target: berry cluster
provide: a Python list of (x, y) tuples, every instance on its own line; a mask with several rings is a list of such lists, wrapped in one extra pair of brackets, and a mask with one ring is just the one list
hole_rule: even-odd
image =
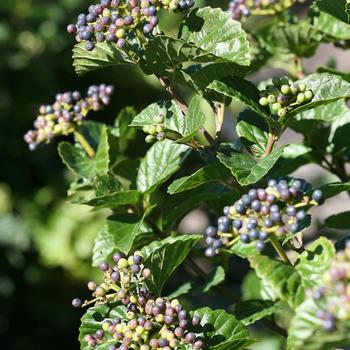
[(155, 124), (156, 125), (146, 125), (143, 127), (143, 131), (147, 134), (148, 134), (145, 139), (146, 143), (151, 143), (155, 141), (156, 140), (161, 141), (165, 139), (164, 124), (164, 117), (163, 115), (159, 115), (154, 118)]
[(306, 209), (311, 206), (319, 204), (322, 200), (322, 192), (318, 190), (313, 191), (311, 198), (305, 194), (309, 189), (310, 185), (302, 180), (292, 180), (289, 182), (284, 179), (279, 180), (273, 179), (269, 179), (267, 188), (251, 189), (248, 193), (243, 195), (236, 203), (230, 206), (226, 206), (223, 211), (224, 215), (217, 220), (218, 227), (210, 226), (205, 230), (205, 240), (208, 247), (205, 252), (206, 257), (212, 257), (219, 253), (219, 248), (230, 247), (239, 239), (244, 243), (256, 242), (256, 248), (260, 251), (264, 249), (265, 243), (270, 234), (275, 234), (280, 237), (296, 233), (300, 230), (300, 225), (306, 216)]
[(90, 51), (95, 48), (95, 43), (107, 41), (115, 44), (120, 48), (125, 46), (128, 33), (142, 29), (144, 34), (151, 34), (158, 23), (158, 19), (157, 15), (160, 9), (164, 9), (168, 11), (184, 10), (193, 6), (196, 0), (101, 0), (99, 4), (89, 6), (87, 15), (83, 13), (78, 16), (76, 24), (70, 24), (66, 27), (68, 32), (76, 35), (76, 41), (79, 42), (85, 41), (86, 50)]
[(285, 117), (287, 113), (291, 111), (300, 105), (307, 103), (312, 100), (314, 95), (312, 91), (307, 88), (306, 84), (302, 83), (291, 83), (287, 77), (274, 77), (272, 80), (272, 84), (268, 85), (265, 90), (260, 92), (261, 97), (259, 101), (260, 105), (265, 106), (269, 106), (270, 112), (275, 115), (281, 118)]
[(86, 335), (85, 340), (92, 347), (102, 344), (111, 344), (108, 350), (126, 350), (130, 349), (141, 350), (161, 349), (165, 350), (178, 349), (182, 346), (186, 345), (196, 350), (203, 349), (203, 342), (193, 330), (201, 321), (198, 316), (189, 316), (177, 299), (159, 298), (155, 299), (147, 289), (145, 281), (151, 275), (151, 271), (143, 265), (141, 252), (136, 252), (131, 256), (127, 257), (120, 253), (114, 254), (113, 259), (116, 264), (112, 266), (105, 262), (100, 265), (100, 269), (104, 272), (104, 281), (100, 286), (93, 282), (88, 282), (88, 288), (93, 292), (94, 300), (83, 302), (79, 299), (74, 299), (71, 304), (75, 307), (81, 307), (92, 303), (121, 302), (127, 308), (127, 319), (105, 319), (102, 328), (94, 334)]
[(263, 14), (272, 14), (276, 12), (281, 12), (285, 10), (288, 5), (288, 3), (282, 0), (231, 0), (229, 4), (228, 10), (231, 15), (231, 19), (238, 20), (249, 17), (251, 15), (258, 14), (256, 15)]
[(55, 136), (62, 135), (67, 135), (73, 132), (78, 124), (79, 126), (90, 110), (98, 111), (110, 103), (110, 97), (114, 90), (113, 86), (109, 86), (102, 84), (98, 86), (93, 85), (88, 88), (87, 95), (84, 99), (79, 91), (61, 93), (57, 94), (54, 104), (50, 105), (44, 105), (39, 108), (39, 115), (34, 123), (34, 130), (29, 130), (24, 136), (24, 140), (29, 144), (29, 148), (34, 151), (40, 143), (50, 143)]
[(323, 320), (323, 326), (326, 331), (334, 331), (337, 327), (337, 322), (341, 322), (346, 320), (350, 320), (350, 241), (348, 241), (344, 250), (338, 252), (329, 270), (324, 274), (321, 286), (316, 287), (313, 291), (309, 291), (309, 296), (313, 298), (321, 308), (316, 315)]

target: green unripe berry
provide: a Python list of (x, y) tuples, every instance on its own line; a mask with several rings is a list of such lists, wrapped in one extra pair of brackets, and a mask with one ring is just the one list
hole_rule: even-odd
[(156, 126), (156, 129), (157, 133), (163, 132), (164, 130), (164, 126), (161, 124), (160, 124)]
[(281, 93), (285, 95), (289, 94), (290, 90), (290, 86), (288, 85), (282, 85), (281, 88)]
[(102, 325), (102, 329), (107, 332), (108, 330), (109, 332), (109, 328), (111, 324), (108, 322), (104, 322)]
[(161, 124), (163, 123), (165, 119), (163, 115), (159, 115), (154, 118), (154, 119), (157, 124)]
[(273, 103), (271, 107), (272, 112), (277, 113), (282, 107), (280, 103), (276, 102), (277, 103)]
[(261, 97), (259, 100), (259, 104), (263, 106), (267, 106), (269, 103), (268, 99), (265, 97)]
[(115, 327), (116, 332), (118, 333), (122, 333), (124, 329), (124, 326), (121, 324), (117, 324)]
[(304, 94), (305, 95), (305, 99), (308, 101), (312, 100), (313, 96), (314, 96), (312, 91), (310, 90), (306, 90)]
[(142, 271), (142, 275), (144, 278), (148, 278), (151, 274), (151, 270), (147, 268), (146, 268)]
[(145, 139), (146, 144), (147, 143), (151, 143), (154, 142), (156, 138), (152, 135), (147, 135)]
[(134, 333), (132, 337), (133, 341), (138, 342), (139, 342), (141, 338), (139, 334), (135, 333)]
[(130, 302), (134, 304), (138, 303), (137, 302), (137, 297), (133, 295), (131, 296), (130, 297)]
[(122, 276), (122, 280), (121, 278), (122, 283), (127, 284), (129, 284), (131, 280), (130, 276), (129, 275), (126, 275)]
[(290, 89), (293, 94), (297, 94), (299, 90), (298, 85), (296, 84), (292, 84), (290, 87)]
[(133, 265), (133, 256), (131, 256), (133, 255), (129, 256), (127, 261), (128, 261), (129, 266)]
[(178, 300), (179, 299), (175, 299), (171, 301), (171, 306), (174, 308), (178, 305), (180, 304)]
[(302, 103), (305, 102), (305, 94), (303, 93), (298, 93), (297, 97), (297, 101), (298, 103)]
[(158, 314), (158, 316), (157, 314), (155, 318), (156, 320), (156, 321), (160, 323), (164, 322), (164, 315), (162, 314)]
[(100, 287), (97, 287), (95, 292), (96, 296), (100, 297), (104, 297), (106, 294), (105, 288), (104, 290), (103, 288), (99, 286)]
[(272, 80), (273, 85), (279, 87), (280, 85), (280, 81), (279, 77), (273, 77)]
[(140, 335), (142, 335), (144, 332), (145, 331), (144, 327), (143, 327), (139, 325), (139, 326), (136, 327), (136, 333)]
[(105, 17), (110, 17), (111, 15), (111, 11), (107, 8), (106, 7), (103, 11), (102, 15)]
[(276, 102), (276, 96), (275, 96), (271, 94), (272, 95), (270, 95), (267, 97), (269, 104), (272, 104)]
[(289, 85), (289, 81), (288, 77), (281, 77), (280, 80), (281, 85)]
[(150, 126), (149, 129), (149, 131), (148, 131), (150, 135), (155, 135), (157, 133), (156, 128), (156, 126)]
[(133, 337), (133, 332), (131, 330), (127, 330), (129, 331), (124, 332), (125, 337), (128, 338), (132, 339)]
[(277, 89), (276, 88), (275, 86), (270, 84), (271, 85), (267, 85), (266, 87), (266, 91), (271, 94), (271, 93), (275, 93)]
[(140, 346), (140, 350), (150, 350), (150, 349), (149, 345), (144, 344)]
[(171, 0), (162, 0), (162, 4), (166, 6), (170, 4)]
[(149, 133), (149, 125), (144, 125), (142, 129), (145, 133)]
[(298, 85), (300, 93), (301, 92), (305, 92), (306, 88), (306, 84), (304, 83), (299, 83)]
[(128, 311), (127, 314), (127, 318), (130, 320), (134, 318), (135, 318), (135, 313), (131, 311)]
[(118, 263), (118, 267), (121, 268), (127, 268), (129, 266), (128, 261), (124, 258), (123, 258), (119, 260)]
[(116, 37), (120, 39), (120, 38), (124, 38), (125, 34), (125, 29), (118, 29), (116, 32)]
[(285, 108), (280, 108), (282, 109), (279, 109), (277, 113), (280, 118), (286, 117), (285, 116), (287, 112)]

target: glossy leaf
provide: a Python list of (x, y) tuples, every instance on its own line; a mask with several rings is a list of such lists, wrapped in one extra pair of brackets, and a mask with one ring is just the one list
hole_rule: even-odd
[(168, 193), (172, 194), (184, 192), (197, 187), (206, 183), (213, 182), (217, 182), (226, 181), (230, 175), (230, 171), (221, 164), (219, 163), (215, 163), (204, 167), (198, 170), (190, 176), (186, 176), (176, 180), (168, 187)]
[(189, 293), (191, 290), (193, 286), (192, 287), (192, 283), (188, 282), (186, 282), (175, 290), (174, 292), (170, 293), (167, 297), (170, 299), (178, 298), (178, 297)]
[(315, 241), (299, 256), (298, 261), (295, 265), (296, 270), (299, 272), (302, 278), (302, 283), (305, 289), (309, 289), (319, 284), (322, 279), (323, 274), (330, 268), (331, 262), (335, 256), (335, 249), (333, 245), (329, 240), (324, 237), (321, 237)]
[(212, 54), (224, 60), (231, 61), (243, 66), (248, 66), (250, 62), (249, 44), (247, 38), (247, 34), (243, 31), (239, 22), (231, 19), (229, 13), (225, 12), (218, 8), (214, 9), (210, 7), (206, 7), (198, 10), (196, 9), (191, 12), (182, 24), (180, 38), (186, 42), (191, 43)]
[(346, 40), (350, 39), (350, 29), (349, 24), (346, 23), (330, 15), (325, 13), (321, 13), (319, 17), (317, 19), (315, 27), (320, 31), (330, 36), (332, 38), (329, 40)]
[(105, 43), (97, 43), (95, 49), (92, 51), (87, 51), (85, 48), (85, 43), (80, 43), (75, 45), (73, 52), (73, 65), (77, 74), (81, 76), (91, 71), (102, 68), (110, 66), (121, 65), (127, 65), (136, 64), (136, 61), (130, 57), (122, 50), (118, 49), (116, 45), (112, 43), (103, 42)]
[(194, 294), (200, 294), (208, 292), (209, 290), (218, 285), (222, 283), (225, 279), (225, 271), (223, 267), (221, 266), (216, 266), (211, 272), (206, 279), (204, 285), (194, 290)]
[(345, 0), (329, 1), (331, 0), (316, 0), (316, 4), (320, 10), (329, 14), (333, 16), (346, 23), (350, 23), (349, 19), (346, 12), (347, 5), (347, 1)]
[(350, 211), (345, 211), (347, 212), (343, 212), (336, 214), (330, 216), (325, 219), (324, 226), (327, 227), (331, 228), (348, 230), (350, 227)]
[(179, 169), (182, 162), (189, 153), (189, 147), (173, 143), (167, 140), (156, 142), (148, 151), (140, 166), (137, 177), (137, 188), (143, 192), (152, 192), (161, 184), (166, 181), (169, 177)]
[(187, 256), (190, 250), (202, 236), (198, 235), (181, 235), (183, 236), (169, 237), (161, 241), (155, 241), (141, 249), (144, 257), (144, 264), (151, 269), (152, 273), (151, 281), (149, 283), (149, 288), (159, 296), (165, 283), (173, 272), (182, 262)]
[(339, 76), (328, 73), (316, 73), (312, 74), (301, 80), (297, 81), (297, 83), (305, 83), (309, 89), (313, 91), (314, 96), (312, 100), (308, 103), (300, 106), (295, 109), (289, 113), (290, 116), (295, 115), (301, 112), (309, 109), (314, 108), (320, 105), (329, 103), (346, 98), (350, 97), (350, 83), (345, 81)]
[(191, 313), (192, 316), (195, 315), (199, 316), (201, 320), (200, 325), (202, 327), (198, 327), (198, 331), (202, 331), (205, 344), (207, 344), (208, 348), (212, 350), (221, 350), (244, 349), (253, 342), (249, 337), (248, 329), (240, 322), (236, 319), (234, 315), (228, 313), (223, 310), (212, 310), (206, 307), (207, 308), (198, 309)]
[(333, 182), (335, 183), (330, 183), (323, 186), (319, 189), (323, 192), (323, 195), (325, 199), (333, 197), (345, 191), (346, 191), (350, 190), (350, 182), (343, 182), (345, 183), (339, 182)]
[(262, 319), (275, 313), (279, 308), (279, 304), (271, 301), (257, 300), (250, 300), (244, 301), (235, 304), (233, 308), (233, 312), (237, 319), (239, 320), (246, 326), (253, 324), (258, 321)]
[[(86, 335), (94, 335), (98, 329), (102, 329), (102, 324), (105, 319), (114, 319), (118, 318), (126, 319), (126, 309), (124, 306), (106, 305), (97, 305), (99, 306), (94, 306), (88, 309), (84, 315), (81, 320), (81, 325), (79, 331), (79, 341), (81, 345), (81, 350), (90, 350), (91, 348), (86, 341), (85, 338)], [(108, 350), (109, 348), (115, 341), (112, 336), (108, 333), (106, 333), (104, 339), (109, 340), (109, 342), (105, 341), (100, 345), (98, 345), (94, 348), (97, 350)]]
[(222, 147), (219, 151), (217, 157), (226, 167), (230, 169), (232, 174), (237, 180), (240, 185), (245, 186), (256, 183), (258, 181), (267, 174), (281, 156), (283, 152), (285, 145), (279, 148), (274, 150), (267, 156), (257, 161), (251, 156), (247, 154), (238, 152), (230, 147)]
[(260, 96), (259, 90), (249, 81), (242, 78), (236, 77), (229, 77), (219, 80), (215, 80), (206, 87), (207, 91), (213, 91), (229, 98), (233, 98), (237, 99), (242, 102), (248, 107), (255, 112), (267, 119), (271, 118), (269, 114), (266, 109), (259, 104), (259, 100)]
[(301, 303), (304, 297), (304, 289), (301, 284), (302, 282), (301, 274), (292, 267), (281, 262), (262, 255), (257, 255), (250, 258), (251, 265), (254, 269), (257, 275), (281, 300), (285, 301), (293, 308)]

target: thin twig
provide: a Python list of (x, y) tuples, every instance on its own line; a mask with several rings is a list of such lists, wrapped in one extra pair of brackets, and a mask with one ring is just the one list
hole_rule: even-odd
[(95, 151), (90, 145), (86, 139), (80, 132), (76, 131), (75, 130), (74, 134), (76, 138), (82, 146), (90, 158), (94, 158), (95, 156)]
[(188, 115), (188, 107), (185, 101), (184, 100), (175, 90), (170, 84), (169, 79), (166, 77), (158, 77), (159, 80), (161, 84), (165, 89), (175, 100), (183, 114), (186, 116)]
[(272, 151), (275, 144), (278, 139), (278, 136), (274, 133), (273, 129), (269, 124), (269, 136), (267, 144), (264, 152), (262, 156), (262, 158), (263, 158), (269, 155)]

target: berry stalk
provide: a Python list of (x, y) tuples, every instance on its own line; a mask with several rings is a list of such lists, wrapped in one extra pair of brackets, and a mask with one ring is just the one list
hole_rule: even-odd
[(76, 131), (75, 130), (74, 135), (79, 142), (82, 146), (90, 158), (94, 158), (96, 153), (95, 151), (90, 145), (86, 139), (80, 132)]

